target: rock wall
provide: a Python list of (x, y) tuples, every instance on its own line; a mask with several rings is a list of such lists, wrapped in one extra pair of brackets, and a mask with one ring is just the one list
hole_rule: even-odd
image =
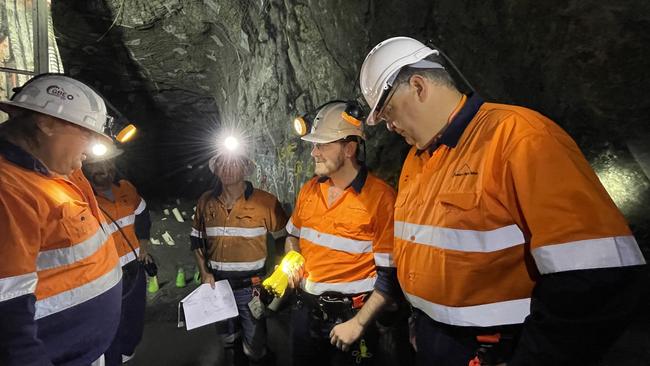
[[(649, 85), (646, 70), (649, 65), (644, 48), (649, 42), (650, 2), (631, 0), (604, 4), (598, 0), (481, 2), (468, 0), (411, 1), (273, 0), (91, 0), (87, 1), (53, 2), (54, 22), (65, 67), (72, 74), (97, 84), (122, 111), (142, 127), (141, 138), (128, 151), (130, 171), (148, 195), (196, 197), (209, 183), (211, 177), (205, 166), (214, 142), (214, 132), (225, 125), (245, 131), (257, 165), (253, 178), (256, 184), (278, 195), (285, 203), (292, 204), (299, 187), (312, 173), (310, 146), (293, 137), (289, 123), (294, 116), (333, 98), (358, 98), (358, 70), (369, 48), (389, 36), (404, 35), (431, 40), (445, 50), (485, 99), (527, 105), (551, 117), (574, 136), (607, 185), (641, 237), (647, 241), (646, 219), (650, 202), (649, 183), (637, 156), (647, 155), (650, 130), (647, 123), (650, 101), (644, 97)], [(407, 148), (400, 139), (380, 127), (369, 129), (368, 161), (372, 170), (394, 183)], [(635, 160), (628, 146), (636, 146)]]

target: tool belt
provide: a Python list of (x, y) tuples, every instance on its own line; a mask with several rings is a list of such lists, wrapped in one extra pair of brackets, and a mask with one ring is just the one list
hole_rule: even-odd
[(298, 296), (298, 301), (300, 301), (313, 310), (313, 315), (322, 320), (337, 320), (345, 321), (353, 317), (356, 313), (363, 305), (370, 294), (366, 293), (351, 295), (327, 292), (320, 295), (313, 295), (303, 291), (299, 291)]
[[(247, 277), (235, 278), (225, 278), (229, 283), (232, 289), (236, 290), (248, 287), (260, 286), (262, 282), (262, 273), (260, 272)], [(217, 271), (211, 270), (216, 280), (218, 280), (220, 276), (215, 272)]]

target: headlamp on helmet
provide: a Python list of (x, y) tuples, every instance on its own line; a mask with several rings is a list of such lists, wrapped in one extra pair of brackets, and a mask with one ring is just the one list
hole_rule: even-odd
[(347, 122), (356, 127), (360, 127), (365, 118), (363, 109), (360, 104), (356, 101), (331, 100), (319, 106), (313, 110), (297, 117), (293, 121), (293, 128), (297, 135), (301, 137), (306, 135), (313, 127), (314, 119), (320, 110), (321, 110), (328, 105), (335, 103), (345, 103), (346, 105), (345, 110), (341, 113), (341, 117)]

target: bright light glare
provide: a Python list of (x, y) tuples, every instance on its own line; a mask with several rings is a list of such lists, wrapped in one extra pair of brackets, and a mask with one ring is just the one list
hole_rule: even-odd
[(92, 146), (92, 153), (96, 156), (102, 156), (106, 154), (108, 150), (107, 146), (103, 144), (99, 143), (96, 144)]
[(239, 142), (236, 138), (232, 136), (228, 136), (224, 141), (224, 146), (225, 146), (227, 150), (232, 151), (236, 150), (239, 146)]

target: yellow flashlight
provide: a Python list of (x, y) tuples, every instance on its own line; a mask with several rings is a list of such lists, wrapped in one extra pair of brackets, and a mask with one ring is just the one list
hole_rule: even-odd
[(304, 257), (299, 253), (292, 250), (285, 255), (280, 264), (273, 273), (273, 274), (263, 281), (263, 287), (270, 293), (277, 297), (282, 297), (284, 294), (288, 285), (289, 276), (297, 272), (304, 265)]

